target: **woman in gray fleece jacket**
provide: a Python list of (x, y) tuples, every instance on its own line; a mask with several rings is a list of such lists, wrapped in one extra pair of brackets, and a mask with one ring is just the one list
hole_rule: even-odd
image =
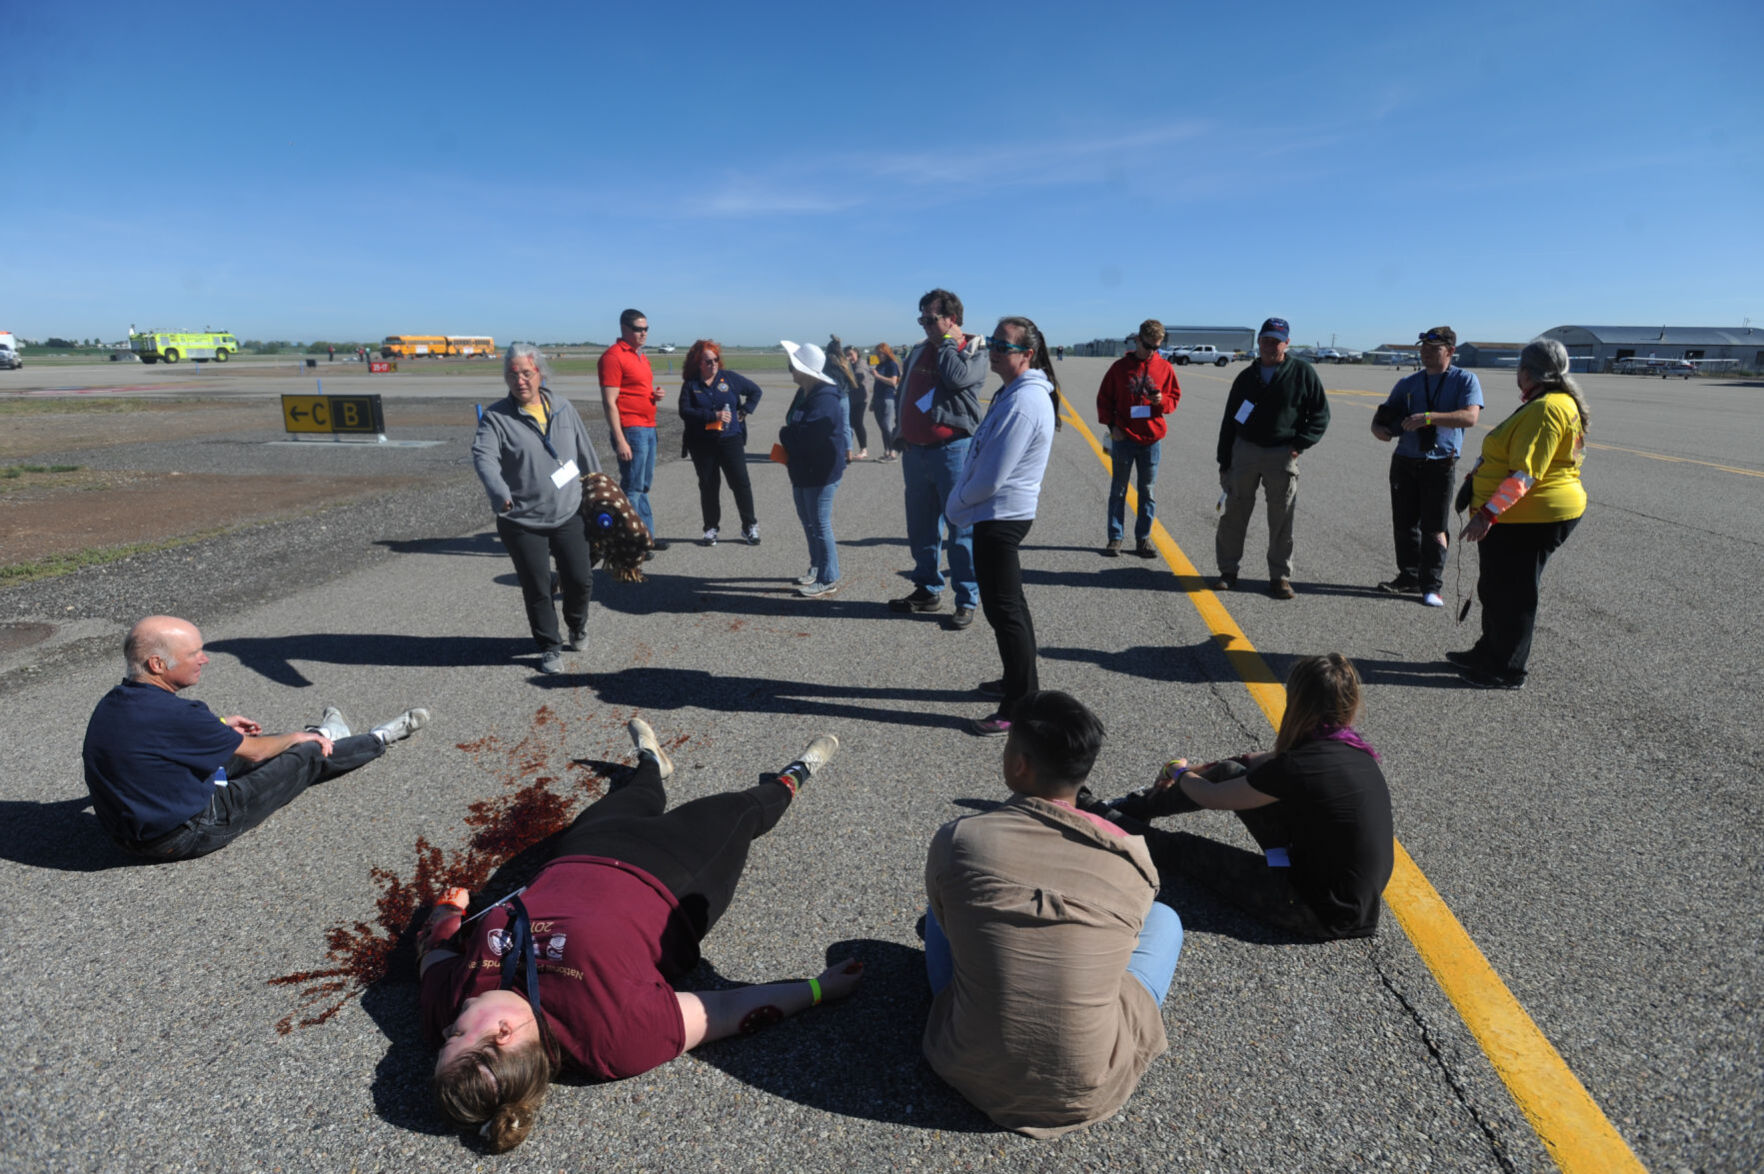
[[(510, 395), (484, 409), (472, 448), (474, 467), (495, 513), (498, 533), (513, 562), (525, 602), (530, 629), (541, 654), (539, 671), (550, 674), (563, 672), (562, 650), (579, 651), (584, 644), (592, 583), (588, 535), (580, 513), (582, 476), (600, 471), (600, 463), (579, 415), (566, 398), (553, 396), (547, 387), (549, 368), (542, 353), (530, 344), (514, 343), (505, 350), (504, 377)], [(564, 617), (568, 630), (567, 646), (560, 638), (556, 611), (552, 601), (550, 563), (554, 558), (562, 588)]]

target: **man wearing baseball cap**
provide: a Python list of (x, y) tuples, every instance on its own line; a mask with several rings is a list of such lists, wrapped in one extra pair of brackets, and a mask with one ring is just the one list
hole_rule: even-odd
[(1217, 449), (1221, 486), (1225, 494), (1224, 513), (1216, 533), (1215, 550), (1219, 575), (1213, 586), (1218, 590), (1236, 589), (1248, 523), (1254, 511), (1257, 487), (1262, 485), (1267, 498), (1269, 535), (1269, 595), (1284, 600), (1295, 597), (1292, 583), (1293, 517), (1296, 509), (1298, 457), (1322, 438), (1331, 415), (1321, 381), (1312, 366), (1287, 354), (1291, 329), (1284, 318), (1268, 318), (1258, 334), (1259, 361), (1242, 371), (1233, 382), (1223, 415)]
[(1477, 424), (1484, 396), (1476, 375), (1451, 364), (1457, 336), (1450, 326), (1439, 326), (1418, 335), (1423, 369), (1400, 380), (1374, 415), (1370, 430), (1380, 442), (1398, 441), (1389, 472), (1397, 577), (1377, 585), (1385, 593), (1420, 596), (1425, 606), (1443, 607), (1441, 592), (1449, 539), (1447, 529), (1457, 461), (1465, 430)]

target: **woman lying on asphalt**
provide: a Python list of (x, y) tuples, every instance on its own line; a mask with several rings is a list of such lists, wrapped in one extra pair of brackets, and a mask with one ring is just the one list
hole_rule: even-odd
[(524, 1141), (553, 1076), (565, 1068), (601, 1081), (639, 1075), (709, 1040), (755, 1032), (823, 1001), (849, 996), (861, 977), (862, 963), (843, 959), (812, 979), (709, 992), (677, 992), (669, 985), (698, 965), (700, 942), (729, 906), (754, 838), (772, 829), (804, 783), (837, 751), (837, 739), (821, 734), (788, 767), (748, 789), (701, 797), (668, 811), (662, 782), (674, 768), (647, 723), (633, 718), (628, 727), (639, 754), (635, 771), (588, 808), (559, 837), (552, 857), (529, 886), (461, 925), (468, 894), (455, 889), (434, 909), (418, 940), (423, 1031), (440, 1049), (432, 1081), (441, 1109), (460, 1124), (476, 1125), (492, 1152), (506, 1151)]
[(1393, 869), (1393, 822), (1389, 792), (1375, 752), (1352, 727), (1361, 710), (1361, 682), (1351, 660), (1334, 653), (1298, 660), (1286, 681), (1287, 702), (1273, 752), (1255, 752), (1190, 770), (1182, 759), (1167, 764), (1150, 790), (1133, 794), (1107, 805), (1113, 811), (1139, 821), (1206, 808), (1233, 811), (1264, 852), (1262, 858), (1189, 834), (1163, 851), (1158, 830), (1149, 832), (1155, 856), (1174, 858), (1181, 871), (1268, 924), (1314, 940), (1371, 936), (1376, 931), (1381, 895)]

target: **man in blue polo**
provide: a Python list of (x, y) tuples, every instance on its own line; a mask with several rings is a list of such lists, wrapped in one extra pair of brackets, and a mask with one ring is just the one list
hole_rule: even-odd
[(149, 616), (131, 628), (123, 647), (129, 675), (100, 701), (88, 723), (83, 751), (85, 777), (99, 822), (119, 848), (155, 861), (188, 859), (216, 851), (259, 824), (314, 783), (334, 778), (381, 756), (389, 743), (405, 738), (430, 720), (428, 709), (413, 709), (363, 735), (352, 735), (339, 711), (328, 706), (320, 724), (292, 734), (266, 735), (258, 723), (239, 715), (220, 719), (204, 703), (175, 695), (198, 683), (207, 659), (200, 632), (190, 622), (170, 616)]
[(1456, 462), (1462, 448), (1464, 430), (1477, 425), (1484, 395), (1475, 374), (1451, 365), (1457, 335), (1450, 326), (1440, 326), (1419, 334), (1422, 370), (1401, 379), (1374, 416), (1370, 431), (1381, 442), (1397, 441), (1389, 472), (1397, 577), (1378, 585), (1380, 590), (1397, 595), (1419, 595), (1424, 606), (1443, 607), (1443, 573), (1448, 551), (1448, 521), (1453, 493)]

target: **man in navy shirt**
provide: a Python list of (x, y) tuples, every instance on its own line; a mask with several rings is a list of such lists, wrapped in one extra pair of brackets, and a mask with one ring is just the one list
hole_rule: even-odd
[(179, 698), (176, 693), (197, 683), (208, 660), (198, 628), (172, 616), (149, 616), (133, 626), (123, 645), (129, 675), (100, 701), (88, 724), (83, 751), (85, 777), (99, 821), (120, 848), (154, 860), (188, 859), (217, 850), (260, 823), (315, 782), (328, 780), (377, 758), (389, 743), (405, 738), (430, 720), (428, 709), (413, 709), (365, 734), (352, 736), (339, 711), (328, 706), (321, 724), (295, 733), (265, 736), (259, 723), (239, 715), (219, 718), (201, 701)]
[(1477, 424), (1484, 397), (1476, 375), (1451, 365), (1457, 335), (1450, 326), (1440, 326), (1419, 334), (1422, 370), (1400, 380), (1374, 417), (1371, 433), (1382, 442), (1398, 439), (1389, 474), (1398, 575), (1377, 586), (1390, 594), (1419, 595), (1426, 606), (1443, 607), (1442, 586), (1448, 539), (1447, 527), (1457, 462), (1465, 430)]

